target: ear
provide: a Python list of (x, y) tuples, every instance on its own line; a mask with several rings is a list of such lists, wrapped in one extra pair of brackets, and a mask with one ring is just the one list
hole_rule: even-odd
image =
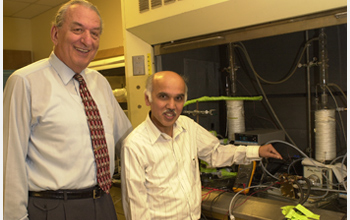
[(146, 106), (150, 106), (151, 104), (149, 100), (149, 98), (147, 94), (145, 93), (147, 92), (144, 93)]
[(55, 46), (58, 44), (58, 29), (57, 27), (53, 25), (51, 28), (51, 34), (50, 32), (52, 42), (53, 42)]

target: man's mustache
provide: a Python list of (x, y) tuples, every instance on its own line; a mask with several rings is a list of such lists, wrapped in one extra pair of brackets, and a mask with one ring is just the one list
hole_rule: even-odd
[(175, 109), (168, 109), (163, 112), (164, 114), (169, 113), (174, 113), (176, 115), (177, 114)]

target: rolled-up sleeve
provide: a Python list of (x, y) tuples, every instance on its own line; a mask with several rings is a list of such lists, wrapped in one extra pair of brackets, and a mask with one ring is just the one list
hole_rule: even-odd
[(237, 146), (229, 144), (227, 145), (222, 145), (218, 139), (205, 129), (199, 125), (197, 125), (197, 133), (196, 131), (197, 138), (198, 154), (199, 158), (205, 161), (212, 167), (217, 167), (230, 166), (233, 164), (247, 164), (253, 161), (260, 159), (259, 154), (259, 146), (255, 145), (245, 146), (243, 145)]

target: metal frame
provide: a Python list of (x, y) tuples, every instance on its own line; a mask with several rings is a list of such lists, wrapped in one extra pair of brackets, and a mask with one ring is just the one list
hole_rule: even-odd
[(300, 17), (292, 18), (269, 23), (256, 25), (223, 32), (185, 39), (167, 43), (158, 44), (154, 45), (154, 56), (165, 54), (200, 48), (225, 44), (229, 43), (254, 39), (278, 35), (313, 29), (330, 26), (333, 26), (347, 23), (347, 8), (343, 7), (335, 10), (332, 10)]

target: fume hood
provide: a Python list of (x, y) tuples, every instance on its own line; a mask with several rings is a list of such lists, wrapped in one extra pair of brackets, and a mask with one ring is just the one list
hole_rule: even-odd
[[(273, 0), (269, 1), (250, 0), (246, 1), (238, 0), (199, 1), (193, 0), (122, 0), (122, 11), (124, 31), (124, 40), (126, 67), (129, 103), (129, 117), (134, 126), (141, 123), (149, 109), (144, 104), (143, 95), (145, 80), (148, 75), (162, 69), (157, 57), (158, 55), (206, 47), (214, 45), (219, 45), (246, 40), (324, 27), (342, 24), (346, 24), (347, 0), (341, 0), (333, 1), (321, 0), (302, 1), (304, 0), (288, 1)], [(136, 74), (133, 71), (135, 57), (141, 60), (142, 65), (146, 71), (144, 75)]]
[[(292, 138), (285, 138), (296, 140), (293, 144), (309, 155), (314, 155), (314, 127), (318, 122), (314, 116), (318, 99), (317, 95), (320, 89), (319, 80), (319, 71), (323, 65), (330, 68), (329, 81), (339, 83), (339, 91), (331, 93), (335, 102), (344, 103), (342, 89), (346, 91), (347, 65), (346, 57), (347, 1), (343, 0), (332, 1), (320, 0), (304, 1), (300, 0), (292, 1), (227, 0), (211, 1), (181, 0), (122, 0), (124, 35), (126, 77), (128, 88), (128, 115), (134, 127), (144, 120), (149, 110), (145, 103), (143, 93), (147, 76), (161, 70), (171, 70), (185, 75), (189, 80), (189, 100), (205, 96), (220, 96), (227, 93), (227, 72), (237, 71), (237, 94), (248, 96), (261, 95), (263, 90), (259, 89), (258, 80), (253, 77), (258, 75), (271, 83), (288, 77), (288, 82), (274, 85), (262, 81), (261, 86), (267, 94), (263, 101), (245, 102), (246, 127), (255, 128), (279, 128), (279, 124), (272, 120), (274, 113), (268, 110), (268, 102), (275, 107), (277, 114)], [(192, 117), (205, 128), (226, 135), (227, 129), (225, 112), (227, 104), (220, 102), (184, 106), (184, 112), (211, 112), (203, 117)], [(346, 158), (346, 122), (336, 125), (336, 142), (328, 152), (333, 151)], [(323, 58), (319, 49), (328, 44), (329, 55)], [(319, 39), (325, 33), (326, 37), (323, 46), (319, 43)], [(346, 111), (342, 111), (335, 116), (346, 118)], [(291, 159), (297, 154), (293, 151), (287, 153)], [(325, 183), (321, 173), (317, 173), (321, 183)], [(285, 147), (278, 150), (290, 151)], [(289, 77), (288, 72), (296, 73)], [(331, 179), (331, 175), (325, 178)]]

